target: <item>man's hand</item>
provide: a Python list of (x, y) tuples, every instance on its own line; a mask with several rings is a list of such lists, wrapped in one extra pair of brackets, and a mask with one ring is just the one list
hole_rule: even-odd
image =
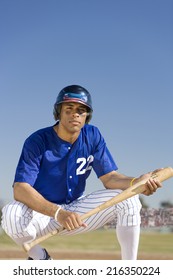
[(80, 217), (79, 214), (61, 209), (58, 214), (57, 220), (63, 227), (69, 231), (79, 228), (82, 226), (82, 227), (86, 227), (88, 226), (84, 223), (83, 222)]
[(153, 194), (157, 189), (162, 187), (162, 184), (157, 180), (157, 176), (155, 176), (156, 172), (162, 169), (158, 169), (152, 172), (150, 172), (139, 177), (137, 180), (142, 180), (147, 178), (148, 176), (148, 179), (145, 185), (146, 187), (146, 189), (143, 193), (143, 194), (148, 196)]
[(143, 193), (143, 194), (148, 196), (154, 194), (152, 193), (156, 192), (157, 189), (162, 187), (161, 183), (156, 179), (151, 178), (146, 182), (145, 186), (146, 184), (146, 189)]

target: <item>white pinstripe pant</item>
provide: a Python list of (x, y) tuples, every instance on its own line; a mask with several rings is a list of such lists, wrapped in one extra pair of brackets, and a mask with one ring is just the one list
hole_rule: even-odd
[[(5, 231), (16, 243), (21, 244), (28, 242), (36, 238), (44, 235), (60, 227), (60, 224), (51, 217), (43, 215), (39, 213), (34, 211), (23, 204), (17, 201), (13, 201), (5, 206), (2, 210), (2, 226)], [(98, 213), (87, 219), (86, 222), (88, 226), (85, 228), (82, 227), (78, 229), (69, 232), (67, 231), (63, 231), (62, 235), (72, 235), (85, 232), (91, 231), (99, 228), (111, 221), (117, 219), (117, 225), (122, 226), (133, 226), (140, 225), (140, 214), (141, 204), (137, 195), (133, 197), (128, 199)], [(96, 191), (70, 203), (71, 204), (63, 204), (62, 207), (66, 210), (76, 212), (81, 215), (87, 212), (110, 199), (115, 196), (121, 192), (120, 190), (112, 190), (104, 189), (102, 190)]]

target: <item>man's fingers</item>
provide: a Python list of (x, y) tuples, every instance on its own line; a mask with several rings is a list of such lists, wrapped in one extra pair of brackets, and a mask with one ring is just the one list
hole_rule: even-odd
[(148, 196), (153, 194), (158, 188), (162, 187), (161, 183), (158, 181), (156, 177), (152, 176), (151, 179), (150, 177), (146, 183), (146, 190), (144, 192), (145, 195), (149, 195)]
[(77, 213), (73, 213), (71, 212), (69, 216), (67, 218), (64, 225), (67, 230), (69, 231), (80, 228), (81, 226), (85, 227), (88, 226), (84, 223), (83, 222), (80, 217)]

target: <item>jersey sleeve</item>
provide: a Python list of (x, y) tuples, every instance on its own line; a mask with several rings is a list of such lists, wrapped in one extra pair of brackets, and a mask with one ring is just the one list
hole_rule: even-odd
[(95, 140), (95, 146), (94, 157), (93, 168), (97, 176), (98, 177), (102, 176), (114, 170), (117, 170), (118, 168), (108, 148), (104, 139), (99, 130), (96, 131)]
[(19, 160), (16, 170), (15, 174), (14, 183), (17, 182), (24, 182), (29, 184), (33, 186), (37, 178), (37, 176), (39, 172), (39, 168), (42, 156), (42, 148), (40, 142), (41, 141), (36, 141), (39, 139), (30, 136), (25, 142), (23, 146), (21, 154)]

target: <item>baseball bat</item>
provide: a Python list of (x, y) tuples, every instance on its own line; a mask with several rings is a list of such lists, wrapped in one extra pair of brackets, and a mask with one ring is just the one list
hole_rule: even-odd
[[(146, 187), (145, 188), (145, 184), (148, 180), (148, 178), (140, 181), (136, 183), (132, 186), (121, 192), (121, 193), (95, 208), (82, 215), (81, 214), (81, 219), (84, 220), (101, 211), (127, 199), (138, 194), (140, 194), (144, 192)], [(48, 238), (57, 234), (60, 232), (62, 232), (63, 228), (60, 228), (58, 231), (58, 229), (51, 232), (50, 232), (44, 236), (42, 236), (28, 243), (23, 243), (23, 248), (26, 252), (30, 250), (33, 246), (42, 242)], [(172, 177), (173, 177), (173, 168), (171, 167), (166, 167), (156, 172), (151, 175), (152, 178), (156, 178), (161, 182), (162, 182)]]

